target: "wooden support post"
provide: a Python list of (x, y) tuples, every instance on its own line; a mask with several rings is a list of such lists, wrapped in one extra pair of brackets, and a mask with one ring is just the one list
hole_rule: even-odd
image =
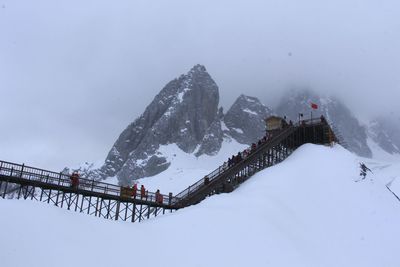
[[(124, 206), (125, 205), (126, 206), (125, 213), (125, 217), (124, 221), (126, 221), (128, 217), (127, 215), (130, 202), (129, 204), (129, 202), (125, 202)], [(132, 216), (132, 222), (134, 222), (135, 206), (135, 204), (133, 204), (133, 208), (132, 213), (133, 211)]]
[(89, 199), (88, 210), (87, 214), (90, 214), (90, 209), (92, 205), (91, 203), (92, 199), (92, 196), (89, 196)]
[(21, 192), (23, 187), (24, 186), (20, 185), (19, 188), (17, 196), (17, 199), (20, 199)]
[(50, 201), (51, 195), (51, 191), (52, 191), (50, 188), (48, 197), (47, 202), (48, 204)]
[(77, 211), (79, 199), (79, 194), (76, 194), (75, 205), (75, 213)]
[(69, 198), (67, 200), (67, 209), (70, 210), (70, 208), (72, 205), (72, 200), (73, 198), (72, 193), (69, 193)]
[(5, 188), (3, 194), (3, 198), (4, 200), (6, 195), (8, 184), (8, 183), (6, 180), (5, 184)]
[(100, 199), (100, 204), (99, 213), (99, 217), (103, 216), (102, 215), (103, 200), (104, 199)]
[(142, 216), (142, 205), (143, 207), (142, 203), (140, 206), (139, 217), (139, 222), (141, 222)]
[(33, 200), (34, 196), (36, 200), (35, 193), (35, 187), (32, 186), (31, 199), (32, 200)]
[(118, 220), (119, 219), (120, 207), (120, 202), (121, 201), (117, 200), (116, 209), (115, 216), (115, 220)]
[(28, 191), (28, 186), (22, 186), (22, 190), (21, 188), (22, 192), (22, 196), (24, 199), (25, 201), (27, 199)]
[(60, 191), (57, 191), (56, 202), (55, 201), (55, 206), (58, 206), (58, 203)]
[(65, 196), (65, 192), (62, 192), (62, 196), (61, 205), (61, 209), (63, 207)]
[[(133, 206), (132, 215), (131, 221), (134, 222), (135, 222), (136, 212), (137, 212), (136, 203), (133, 203), (132, 208)], [(139, 222), (140, 220), (141, 214), (140, 216), (139, 214)]]
[(111, 201), (109, 198), (107, 206), (107, 210), (106, 219), (109, 219), (110, 213), (110, 209)]
[(311, 143), (316, 143), (315, 129), (315, 125), (312, 126), (313, 132), (313, 142)]
[(22, 164), (21, 173), (20, 171), (20, 176), (18, 177), (22, 178), (23, 174), (24, 166), (24, 164)]
[(96, 197), (96, 205), (95, 212), (95, 216), (97, 216), (98, 212), (98, 207), (99, 197)]
[(83, 205), (85, 198), (85, 197), (83, 194), (81, 198), (81, 203), (79, 208), (79, 212), (82, 213), (83, 211)]
[(40, 203), (42, 201), (43, 193), (45, 189), (41, 188)]

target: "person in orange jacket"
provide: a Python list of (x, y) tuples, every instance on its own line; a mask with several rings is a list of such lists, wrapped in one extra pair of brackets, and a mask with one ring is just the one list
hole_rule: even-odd
[(144, 185), (141, 185), (141, 190), (140, 188), (141, 195), (142, 200), (144, 198), (146, 198), (146, 191)]
[(155, 199), (157, 203), (162, 204), (163, 202), (163, 197), (160, 193), (160, 190), (158, 189), (155, 194)]
[(71, 183), (71, 187), (76, 188), (74, 189), (78, 188), (79, 184), (79, 173), (76, 171), (74, 171), (70, 177)]
[(135, 183), (132, 188), (132, 196), (135, 200), (136, 198), (137, 193), (138, 187), (137, 189), (137, 184)]

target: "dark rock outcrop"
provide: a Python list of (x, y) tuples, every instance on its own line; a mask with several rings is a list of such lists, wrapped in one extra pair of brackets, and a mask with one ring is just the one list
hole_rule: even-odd
[(224, 123), (228, 129), (225, 129), (225, 133), (229, 135), (235, 139), (239, 142), (245, 144), (250, 144), (258, 140), (265, 135), (265, 124), (264, 120), (273, 113), (271, 110), (260, 102), (257, 98), (243, 95), (240, 95), (228, 111), (224, 117)]
[(196, 155), (207, 154), (214, 154), (218, 151), (222, 141), (218, 110), (219, 96), (218, 87), (206, 70), (204, 66), (196, 65), (185, 75), (173, 80), (166, 85), (146, 109), (144, 113), (124, 130), (110, 151), (101, 170), (103, 177), (113, 176), (117, 175), (121, 184), (129, 184), (134, 179), (155, 175), (167, 169), (170, 163), (166, 159), (158, 150), (160, 146), (174, 143), (186, 153), (193, 153), (199, 147)]

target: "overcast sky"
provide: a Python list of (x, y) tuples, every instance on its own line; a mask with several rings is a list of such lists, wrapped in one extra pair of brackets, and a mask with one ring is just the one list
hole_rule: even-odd
[(377, 113), (400, 112), (400, 1), (396, 0), (338, 0), (332, 1), (264, 0), (260, 1), (208, 0), (196, 1), (184, 0), (120, 1), (82, 0), (0, 0), (0, 159), (33, 165), (54, 170), (88, 161), (103, 160), (121, 131), (140, 114), (167, 82), (187, 71), (197, 63), (204, 64), (219, 86), (221, 103), (226, 110), (241, 93), (257, 97), (265, 103), (273, 107), (283, 91), (295, 87), (307, 87), (323, 93), (333, 93), (343, 98), (355, 113), (364, 117), (371, 117)]

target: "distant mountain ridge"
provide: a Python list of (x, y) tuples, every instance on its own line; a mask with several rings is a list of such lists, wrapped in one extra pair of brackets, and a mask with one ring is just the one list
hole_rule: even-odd
[(371, 121), (369, 125), (369, 137), (376, 143), (385, 151), (391, 154), (400, 154), (400, 118), (396, 118), (390, 115), (385, 116), (387, 117), (379, 117)]
[(204, 155), (214, 155), (218, 153), (224, 138), (232, 138), (241, 143), (249, 144), (259, 139), (265, 134), (264, 119), (272, 113), (271, 109), (262, 104), (257, 98), (241, 95), (235, 102), (225, 115), (219, 106), (219, 94), (218, 87), (215, 82), (207, 72), (205, 67), (201, 65), (195, 65), (189, 72), (168, 83), (153, 100), (142, 115), (127, 127), (121, 134), (111, 149), (102, 167), (98, 170), (91, 170), (90, 175), (95, 174), (102, 178), (117, 176), (120, 184), (132, 184), (132, 180), (155, 175), (167, 169), (170, 164), (167, 159), (167, 155), (163, 155), (159, 148), (163, 145), (175, 144), (186, 153), (192, 153), (197, 156)]
[(349, 150), (363, 157), (372, 157), (372, 152), (367, 143), (368, 137), (389, 153), (400, 153), (400, 141), (397, 137), (400, 130), (384, 120), (378, 119), (368, 127), (361, 125), (357, 119), (346, 106), (334, 97), (322, 97), (308, 90), (291, 91), (286, 94), (275, 110), (262, 104), (259, 99), (241, 94), (225, 114), (219, 106), (219, 91), (218, 87), (203, 65), (195, 65), (189, 72), (169, 82), (155, 97), (142, 114), (124, 130), (114, 144), (101, 168), (91, 168), (92, 164), (87, 164), (79, 168), (84, 176), (97, 180), (116, 176), (120, 185), (131, 185), (135, 179), (152, 176), (164, 171), (169, 168), (168, 155), (164, 155), (160, 147), (170, 144), (175, 144), (183, 151), (197, 156), (206, 155), (215, 155), (220, 151), (223, 139), (233, 139), (240, 143), (249, 145), (258, 140), (265, 134), (265, 126), (264, 119), (273, 114), (284, 116), (294, 121), (298, 121), (298, 114), (302, 112), (307, 119), (311, 111), (310, 106), (311, 102), (318, 104), (319, 108), (314, 112), (314, 116), (324, 115), (339, 130), (346, 142)]
[[(297, 122), (299, 113), (303, 113), (306, 118), (310, 117), (312, 112), (314, 112), (314, 116), (318, 117), (323, 114), (329, 122), (333, 124), (340, 133), (347, 144), (349, 150), (363, 157), (372, 157), (372, 152), (367, 143), (367, 130), (365, 126), (362, 126), (348, 108), (340, 101), (334, 97), (322, 97), (309, 90), (303, 90), (299, 91), (290, 91), (285, 95), (276, 110), (277, 114), (285, 116)], [(316, 103), (319, 109), (312, 111), (311, 107), (311, 103)]]

